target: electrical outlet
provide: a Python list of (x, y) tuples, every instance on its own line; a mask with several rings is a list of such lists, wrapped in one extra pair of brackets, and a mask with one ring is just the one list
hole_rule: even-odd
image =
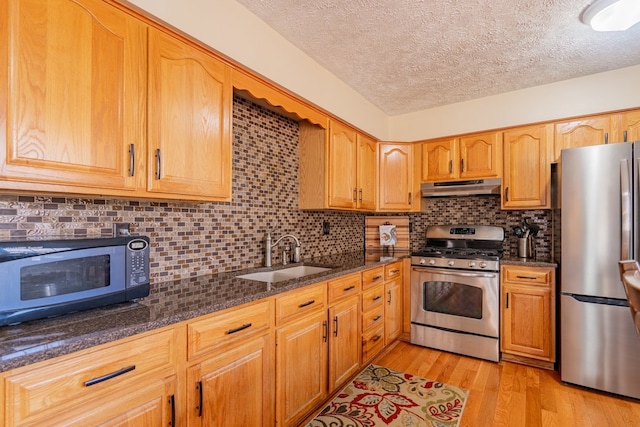
[(112, 224), (113, 228), (113, 235), (114, 237), (125, 236), (129, 236), (130, 234), (130, 223), (114, 223)]
[(328, 221), (323, 221), (322, 226), (322, 234), (325, 235), (329, 235), (330, 233), (330, 225)]

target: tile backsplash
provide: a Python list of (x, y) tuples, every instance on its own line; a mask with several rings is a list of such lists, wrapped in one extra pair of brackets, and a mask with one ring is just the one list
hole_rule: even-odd
[[(235, 97), (233, 107), (233, 200), (226, 203), (159, 202), (155, 201), (33, 196), (6, 194), (0, 195), (0, 240), (33, 236), (61, 237), (110, 236), (114, 222), (129, 222), (133, 233), (148, 235), (152, 241), (151, 277), (158, 281), (263, 266), (264, 254), (264, 235), (268, 229), (278, 227), (273, 236), (292, 233), (301, 239), (303, 258), (330, 253), (357, 251), (364, 249), (364, 213), (304, 211), (298, 210), (298, 123), (240, 97)], [(507, 230), (506, 249), (515, 253), (515, 237), (510, 234), (511, 227), (521, 223), (525, 217), (541, 227), (540, 237), (536, 239), (538, 254), (550, 254), (551, 215), (549, 211), (500, 211), (498, 198), (482, 197), (430, 199), (426, 213), (409, 214), (413, 227), (412, 248), (417, 250), (424, 242), (424, 231), (427, 225), (469, 222), (504, 226)], [(322, 221), (330, 222), (330, 235), (322, 235)], [(281, 262), (279, 251), (274, 250), (273, 264)]]

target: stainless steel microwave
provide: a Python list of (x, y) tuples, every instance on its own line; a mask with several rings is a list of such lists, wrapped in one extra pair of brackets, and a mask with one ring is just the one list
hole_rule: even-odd
[(0, 325), (7, 325), (131, 300), (148, 296), (150, 287), (149, 270), (149, 239), (145, 236), (124, 236), (111, 238), (53, 240), (33, 240), (0, 242)]

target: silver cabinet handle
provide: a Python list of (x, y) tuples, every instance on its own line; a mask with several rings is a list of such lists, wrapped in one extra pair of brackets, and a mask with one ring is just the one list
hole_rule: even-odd
[(135, 165), (135, 153), (134, 149), (135, 147), (133, 143), (129, 145), (129, 158), (130, 162), (129, 169), (129, 175), (133, 177), (134, 175), (135, 169), (134, 171)]
[(157, 149), (156, 150), (156, 164), (157, 168), (156, 173), (156, 177), (158, 180), (161, 179), (161, 152), (159, 148)]

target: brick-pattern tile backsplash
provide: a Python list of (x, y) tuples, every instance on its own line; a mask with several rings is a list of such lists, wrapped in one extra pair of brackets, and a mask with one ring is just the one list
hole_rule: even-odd
[[(83, 237), (112, 236), (112, 223), (129, 222), (133, 233), (148, 235), (152, 241), (151, 276), (156, 281), (263, 266), (265, 231), (276, 228), (274, 236), (291, 233), (301, 239), (303, 259), (324, 254), (363, 250), (364, 246), (364, 213), (300, 211), (298, 207), (298, 126), (296, 122), (239, 97), (235, 97), (233, 108), (233, 200), (228, 203), (159, 202), (144, 200), (117, 200), (97, 198), (48, 197), (0, 194), (0, 240), (30, 237)], [(515, 253), (516, 241), (510, 230), (526, 218), (541, 227), (540, 237), (536, 239), (538, 254), (550, 253), (551, 216), (548, 211), (500, 211), (499, 198), (468, 197), (428, 200), (426, 213), (409, 215), (413, 224), (412, 248), (417, 249), (424, 244), (424, 231), (429, 224), (472, 223), (501, 225), (507, 229), (506, 249)], [(273, 251), (273, 263), (281, 263), (280, 246)], [(330, 235), (322, 235), (322, 221), (330, 222)]]

